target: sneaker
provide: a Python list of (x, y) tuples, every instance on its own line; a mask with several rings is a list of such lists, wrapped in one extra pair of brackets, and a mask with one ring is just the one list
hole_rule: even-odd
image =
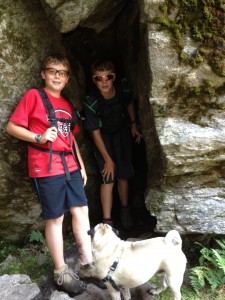
[(130, 209), (128, 208), (121, 208), (120, 213), (120, 218), (121, 224), (124, 230), (128, 230), (128, 231), (132, 229), (134, 226), (132, 215), (131, 216)]
[(83, 292), (86, 288), (86, 284), (83, 282), (79, 280), (79, 276), (71, 269), (65, 264), (62, 269), (58, 271), (54, 271), (54, 279), (57, 285), (62, 289), (67, 292), (73, 293), (77, 294)]

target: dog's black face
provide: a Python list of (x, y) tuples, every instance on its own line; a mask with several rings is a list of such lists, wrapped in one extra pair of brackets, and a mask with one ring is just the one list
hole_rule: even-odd
[(91, 229), (87, 231), (87, 234), (91, 236), (91, 238), (93, 238), (95, 233), (95, 232), (94, 228), (91, 228)]
[[(95, 227), (90, 229), (91, 230), (88, 230), (87, 234), (91, 236), (92, 240), (95, 234), (95, 230), (96, 226), (98, 226), (97, 224)], [(116, 229), (112, 227), (112, 231), (118, 236), (119, 236), (119, 231)], [(111, 226), (107, 224), (106, 226), (110, 226), (111, 228)]]
[(113, 228), (113, 232), (118, 236), (119, 236), (119, 231), (117, 229)]

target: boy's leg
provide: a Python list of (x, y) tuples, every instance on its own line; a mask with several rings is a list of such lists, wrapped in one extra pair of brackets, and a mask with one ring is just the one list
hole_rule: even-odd
[(53, 262), (55, 266), (54, 275), (54, 279), (58, 286), (59, 286), (63, 289), (68, 292), (79, 293), (83, 291), (87, 287), (83, 282), (79, 280), (79, 278), (68, 266), (64, 261), (63, 244), (62, 224), (63, 222), (64, 216), (54, 219), (50, 219), (46, 221), (45, 226), (45, 234), (47, 243)]
[(118, 179), (118, 190), (120, 201), (122, 206), (127, 206), (128, 204), (128, 180), (124, 179)]
[(113, 191), (114, 183), (110, 183), (106, 184), (102, 184), (100, 190), (100, 195), (102, 207), (103, 215), (103, 219), (111, 219), (112, 206), (113, 202)]
[(130, 230), (134, 227), (133, 220), (130, 210), (130, 209), (128, 205), (128, 191), (129, 187), (128, 184), (128, 180), (124, 179), (118, 179), (118, 191), (121, 204), (120, 214), (120, 218), (122, 226), (125, 230)]
[(88, 234), (88, 230), (90, 229), (90, 226), (88, 214), (88, 207), (86, 206), (81, 206), (77, 207), (70, 207), (70, 211), (72, 216), (72, 225), (73, 231), (79, 251), (80, 254), (81, 264), (88, 264), (92, 262), (91, 240), (91, 238)]
[(86, 277), (95, 277), (96, 275), (96, 268), (92, 260), (91, 238), (89, 234), (88, 236), (88, 231), (90, 228), (89, 218), (88, 213), (88, 207), (86, 206), (81, 206), (79, 207), (71, 207), (70, 210), (72, 217), (72, 226), (74, 235), (78, 248), (80, 256), (80, 264), (79, 275), (81, 278)]
[(54, 264), (56, 270), (61, 268), (65, 263), (64, 259), (63, 244), (63, 240), (62, 225), (64, 217), (65, 216), (58, 217), (60, 218), (46, 220), (45, 227), (45, 235), (47, 243), (48, 248)]
[(55, 266), (54, 275), (54, 279), (57, 285), (62, 289), (68, 292), (79, 293), (85, 290), (86, 286), (84, 282), (80, 281), (78, 276), (72, 269), (68, 267), (64, 260), (63, 245), (63, 234), (62, 230), (63, 224), (64, 214), (69, 208), (65, 205), (65, 201), (67, 193), (65, 182), (66, 178), (64, 174), (60, 175), (43, 178), (35, 179), (36, 186), (38, 194), (42, 207), (42, 214), (45, 221), (45, 232), (47, 244), (52, 258)]

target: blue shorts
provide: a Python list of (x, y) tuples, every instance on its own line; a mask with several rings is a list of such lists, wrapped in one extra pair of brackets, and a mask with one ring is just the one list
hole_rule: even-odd
[(42, 209), (42, 216), (44, 220), (58, 218), (68, 211), (70, 207), (77, 206), (87, 206), (87, 200), (83, 186), (83, 183), (81, 175), (80, 170), (76, 170), (75, 172), (71, 172), (71, 180), (67, 180), (65, 174), (53, 176), (38, 178), (34, 178), (35, 186), (37, 190), (38, 197), (40, 201)]
[[(115, 164), (115, 175), (113, 180), (111, 177), (107, 179), (102, 176), (102, 183), (107, 184), (113, 183), (117, 179), (126, 179), (128, 180), (133, 177), (133, 170), (131, 150), (131, 142), (130, 129), (126, 127), (121, 128), (119, 132), (114, 134), (108, 134), (101, 131), (101, 135), (108, 153), (109, 153)], [(94, 151), (98, 166), (101, 173), (104, 166), (105, 162), (101, 154), (94, 144)]]

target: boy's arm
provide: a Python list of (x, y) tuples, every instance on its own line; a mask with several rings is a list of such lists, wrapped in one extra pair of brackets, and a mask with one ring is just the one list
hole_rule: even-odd
[(9, 121), (6, 127), (6, 131), (8, 134), (13, 136), (21, 140), (23, 140), (29, 142), (35, 142), (36, 133), (34, 133), (23, 127), (11, 121)]
[(111, 175), (112, 180), (114, 178), (115, 166), (113, 161), (106, 148), (103, 140), (101, 134), (100, 130), (99, 129), (91, 132), (91, 135), (95, 144), (102, 156), (105, 162), (103, 170), (101, 170), (102, 172), (103, 177), (106, 177), (107, 181)]
[(81, 170), (81, 174), (83, 181), (83, 185), (85, 186), (87, 182), (87, 176), (83, 160), (81, 156), (81, 154), (79, 148), (79, 147), (76, 141), (75, 136), (74, 137), (74, 144), (77, 156), (81, 169), (80, 172)]
[[(29, 142), (36, 143), (36, 139), (35, 138), (37, 135), (37, 133), (32, 132), (26, 128), (15, 123), (11, 121), (9, 121), (6, 127), (6, 132), (11, 135), (21, 140)], [(47, 141), (54, 142), (57, 137), (57, 129), (54, 127), (50, 127), (42, 134), (40, 143), (43, 144), (47, 142)]]
[(132, 137), (136, 138), (135, 139), (135, 142), (140, 143), (142, 136), (138, 128), (137, 123), (135, 110), (133, 102), (131, 102), (127, 107), (128, 114), (130, 119), (131, 129)]

